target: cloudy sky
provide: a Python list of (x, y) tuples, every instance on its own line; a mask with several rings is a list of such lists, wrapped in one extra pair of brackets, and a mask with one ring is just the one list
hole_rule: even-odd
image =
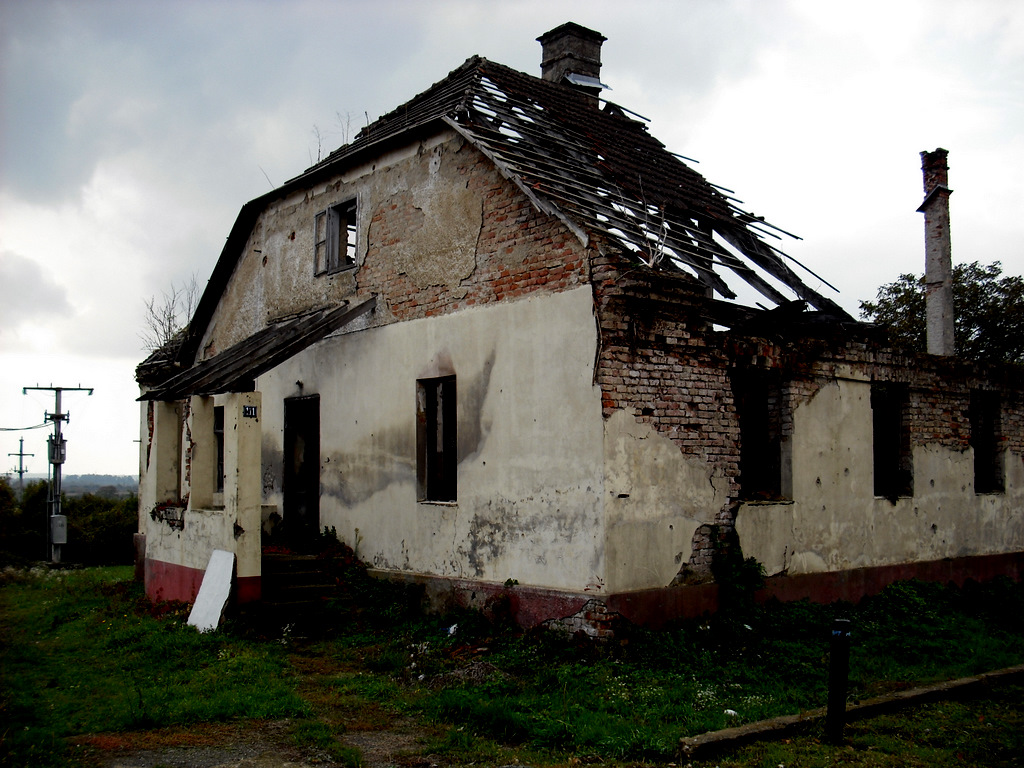
[[(671, 149), (701, 162), (695, 167), (711, 181), (734, 190), (746, 208), (804, 239), (782, 244), (786, 251), (840, 289), (839, 295), (809, 279), (851, 311), (902, 272), (923, 272), (920, 150), (949, 149), (954, 260), (1002, 261), (1006, 272), (1024, 274), (1024, 5), (1016, 0), (833, 2), (819, 0), (533, 1), (298, 0), (293, 2), (202, 0), (0, 0), (0, 428), (37, 425), (54, 405), (51, 393), (21, 391), (35, 384), (95, 387), (95, 394), (67, 393), (68, 473), (136, 473), (138, 416), (133, 368), (142, 357), (145, 301), (196, 275), (204, 285), (240, 206), (296, 175), (379, 115), (431, 85), (473, 53), (539, 75), (539, 35), (569, 19), (604, 33), (602, 80), (613, 88), (605, 96), (651, 119), (650, 130)], [(30, 470), (45, 473), (45, 429), (0, 432), (0, 454), (16, 452), (23, 436)]]

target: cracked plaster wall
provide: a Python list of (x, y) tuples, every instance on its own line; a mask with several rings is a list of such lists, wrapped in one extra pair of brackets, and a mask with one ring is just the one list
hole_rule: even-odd
[[(238, 393), (209, 398), (194, 397), (181, 427), (185, 436), (202, 424), (211, 422), (214, 404), (224, 407), (224, 491), (222, 504), (215, 504), (212, 490), (216, 453), (216, 448), (192, 455), (192, 470), (209, 479), (206, 491), (197, 491), (198, 483), (183, 487), (182, 498), (177, 499), (178, 504), (187, 505), (180, 517), (184, 525), (171, 525), (163, 516), (150, 514), (149, 508), (140, 510), (146, 541), (146, 559), (199, 571), (206, 568), (214, 549), (228, 550), (236, 556), (236, 572), (239, 577), (252, 577), (260, 575), (260, 492), (258, 478), (260, 462), (260, 422), (262, 407), (259, 393)], [(178, 423), (178, 412), (166, 404), (156, 404), (164, 409), (163, 419), (167, 428)], [(243, 407), (254, 408), (255, 417), (243, 417)], [(170, 501), (171, 488), (165, 488), (162, 501)], [(185, 450), (195, 451), (195, 444)]]
[(894, 503), (873, 495), (871, 382), (839, 379), (824, 382), (813, 398), (794, 407), (792, 447), (793, 501), (782, 503), (746, 503), (738, 510), (736, 525), (745, 556), (755, 556), (770, 575), (785, 572), (792, 574), (831, 571), (1024, 550), (1024, 464), (1020, 455), (1011, 451), (1004, 454), (1006, 490), (1003, 494), (973, 494), (973, 452), (935, 444), (913, 446), (914, 497), (900, 498)]
[[(604, 528), (601, 518), (602, 425), (600, 391), (592, 384), (596, 329), (589, 286), (559, 293), (537, 293), (519, 300), (471, 308), (449, 315), (399, 323), (327, 339), (259, 380), (265, 403), (278, 405), (264, 417), (264, 452), (266, 460), (279, 461), (283, 431), (283, 399), (300, 393), (321, 395), (321, 525), (331, 527), (371, 565), (381, 569), (495, 581), (518, 580), (521, 584), (582, 591), (602, 583), (604, 567)], [(455, 373), (457, 380), (459, 455), (457, 504), (418, 503), (416, 476), (416, 380)], [(267, 502), (280, 504), (280, 489), (272, 486)]]
[(667, 586), (690, 558), (694, 534), (701, 525), (712, 523), (728, 498), (729, 481), (723, 476), (715, 476), (714, 466), (699, 456), (684, 455), (671, 439), (655, 430), (650, 424), (640, 422), (628, 410), (617, 410), (605, 422), (604, 503), (606, 526), (606, 590), (616, 592)]
[(481, 200), (457, 176), (454, 164), (441, 161), (444, 154), (462, 142), (450, 142), (454, 134), (444, 133), (383, 155), (372, 164), (359, 165), (323, 183), (290, 194), (270, 203), (258, 218), (211, 319), (200, 347), (202, 359), (211, 357), (278, 319), (353, 298), (356, 291), (356, 271), (350, 269), (331, 274), (314, 274), (314, 216), (329, 207), (355, 198), (357, 202), (356, 263), (363, 264), (372, 226), (371, 213), (399, 195), (407, 195), (413, 210), (408, 241), (397, 243), (388, 258), (396, 258), (426, 284), (439, 280), (457, 283), (461, 275), (472, 270), (476, 235), (481, 225)]

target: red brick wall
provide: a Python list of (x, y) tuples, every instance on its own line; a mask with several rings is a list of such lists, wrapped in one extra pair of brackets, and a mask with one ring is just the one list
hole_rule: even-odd
[(368, 245), (365, 259), (357, 274), (357, 291), (362, 296), (377, 295), (381, 306), (387, 307), (394, 322), (450, 313), (466, 307), (519, 298), (536, 291), (557, 292), (583, 285), (588, 281), (587, 249), (556, 218), (538, 211), (520, 190), (501, 176), (490, 161), (474, 149), (464, 148), (450, 155), (457, 164), (457, 174), (483, 198), (483, 221), (477, 244), (476, 269), (457, 286), (423, 286), (396, 270), (390, 257), (391, 250), (420, 225), (422, 214), (413, 206), (411, 193), (394, 196), (371, 212), (372, 241)]
[[(613, 256), (594, 257), (593, 280), (600, 330), (600, 351), (597, 372), (606, 417), (616, 410), (631, 409), (637, 420), (647, 424), (673, 441), (684, 454), (697, 456), (711, 464), (713, 475), (729, 479), (731, 499), (738, 495), (739, 449), (739, 427), (730, 381), (730, 357), (714, 341), (719, 334), (709, 333), (698, 312), (704, 291), (692, 278), (661, 274)], [(722, 544), (733, 526), (734, 510), (731, 502), (716, 513), (716, 526), (702, 526), (695, 535), (689, 566), (701, 572), (709, 569), (716, 546)]]

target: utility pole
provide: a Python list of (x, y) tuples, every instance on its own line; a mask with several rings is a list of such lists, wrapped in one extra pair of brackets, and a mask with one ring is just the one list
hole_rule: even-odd
[(19, 499), (23, 498), (23, 476), (28, 471), (24, 466), (24, 458), (27, 456), (34, 456), (35, 454), (30, 453), (26, 454), (23, 449), (24, 438), (19, 438), (19, 453), (9, 453), (8, 456), (19, 456), (19, 464), (17, 469), (12, 469), (12, 471), (17, 473), (19, 477)]
[(59, 563), (61, 556), (61, 546), (67, 542), (67, 528), (66, 517), (61, 514), (61, 468), (66, 458), (66, 442), (61, 433), (61, 423), (69, 420), (69, 413), (61, 412), (61, 396), (64, 391), (86, 391), (90, 397), (93, 393), (93, 388), (41, 386), (23, 387), (23, 395), (30, 390), (38, 390), (53, 391), (55, 395), (55, 413), (45, 413), (44, 418), (54, 423), (54, 434), (48, 439), (49, 461), (53, 468), (53, 475), (48, 502), (49, 512), (49, 526), (52, 562)]

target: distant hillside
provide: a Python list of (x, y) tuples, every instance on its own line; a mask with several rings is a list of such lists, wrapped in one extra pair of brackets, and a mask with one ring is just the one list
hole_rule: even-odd
[[(62, 475), (62, 493), (71, 496), (75, 496), (87, 493), (112, 498), (125, 497), (138, 492), (138, 478), (130, 475), (84, 474), (80, 475)], [(33, 473), (25, 476), (26, 483), (41, 480), (46, 481), (46, 476)]]
[(66, 475), (62, 478), (62, 482), (65, 487), (71, 484), (84, 487), (99, 487), (111, 485), (118, 487), (126, 487), (137, 491), (138, 485), (138, 477), (129, 475), (83, 474), (81, 475)]

